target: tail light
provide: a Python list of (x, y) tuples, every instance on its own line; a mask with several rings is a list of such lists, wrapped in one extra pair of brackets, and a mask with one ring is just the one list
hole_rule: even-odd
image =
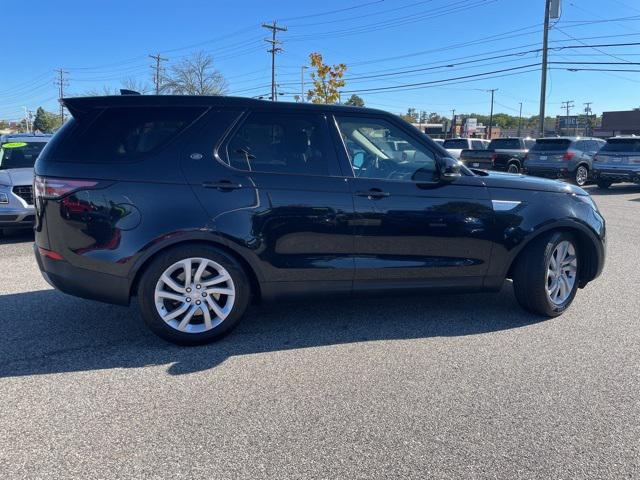
[(575, 153), (573, 152), (567, 152), (563, 155), (562, 159), (565, 161), (569, 161), (572, 160), (575, 155)]
[(44, 257), (49, 258), (53, 260), (62, 260), (63, 258), (59, 253), (51, 250), (45, 249), (41, 247), (38, 247), (38, 250), (41, 256)]
[(99, 183), (97, 181), (87, 180), (67, 179), (36, 176), (34, 180), (34, 193), (37, 198), (50, 199), (57, 199), (74, 191), (80, 189), (94, 187)]

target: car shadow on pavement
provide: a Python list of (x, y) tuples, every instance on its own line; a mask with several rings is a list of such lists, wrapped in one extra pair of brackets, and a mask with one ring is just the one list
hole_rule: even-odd
[(20, 229), (12, 230), (4, 229), (0, 235), (0, 245), (7, 244), (20, 243), (29, 242), (33, 242), (34, 234), (32, 229)]
[(198, 347), (180, 347), (167, 343), (150, 333), (144, 325), (136, 307), (119, 307), (71, 297), (53, 290), (47, 290), (0, 296), (0, 378), (8, 377), (119, 368), (135, 368), (153, 365), (167, 365), (169, 375), (179, 375), (211, 369), (231, 357), (269, 352), (358, 342), (472, 335), (517, 328), (540, 322), (541, 318), (522, 311), (514, 299), (511, 285), (507, 283), (500, 293), (456, 295), (430, 295), (338, 300), (322, 299), (255, 306), (250, 308), (244, 320), (226, 337), (212, 344)]

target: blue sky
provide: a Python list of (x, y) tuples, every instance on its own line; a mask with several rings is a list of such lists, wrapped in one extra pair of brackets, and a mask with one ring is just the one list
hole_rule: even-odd
[[(284, 0), (268, 1), (140, 0), (85, 1), (69, 0), (19, 2), (0, 0), (3, 16), (3, 60), (0, 69), (0, 118), (17, 119), (23, 115), (22, 106), (57, 110), (54, 68), (63, 67), (68, 73), (68, 94), (78, 94), (107, 85), (117, 88), (125, 77), (150, 82), (152, 60), (146, 55), (158, 52), (170, 59), (168, 65), (197, 50), (212, 54), (220, 71), (227, 77), (231, 94), (250, 96), (269, 93), (270, 60), (261, 23), (276, 20), (289, 30), (279, 35), (285, 51), (277, 57), (279, 89), (287, 100), (300, 91), (300, 66), (308, 63), (309, 52), (320, 51), (328, 62), (348, 64), (346, 91), (360, 91), (367, 105), (396, 112), (405, 111), (408, 107), (448, 114), (453, 107), (460, 113), (489, 113), (489, 88), (497, 88), (495, 111), (516, 114), (521, 101), (525, 116), (538, 113), (540, 72), (538, 52), (486, 59), (540, 48), (544, 0), (328, 0), (316, 2)], [(563, 15), (550, 31), (551, 47), (621, 43), (640, 43), (640, 4), (635, 0), (563, 0)], [(549, 75), (547, 114), (561, 114), (560, 102), (574, 99), (576, 110), (591, 101), (594, 112), (640, 107), (640, 72), (566, 71), (567, 65), (553, 64)], [(560, 62), (640, 62), (640, 44), (614, 47), (563, 48), (552, 51), (549, 60)], [(640, 70), (640, 65), (570, 65), (574, 68), (604, 68)], [(482, 80), (461, 77), (525, 66), (532, 67), (500, 72)], [(456, 81), (392, 89), (403, 85), (437, 81), (458, 77)], [(393, 87), (385, 91), (365, 91)]]

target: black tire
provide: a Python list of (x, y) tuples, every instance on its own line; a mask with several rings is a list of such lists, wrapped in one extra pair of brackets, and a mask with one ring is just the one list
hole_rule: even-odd
[[(515, 266), (512, 277), (514, 291), (517, 301), (525, 310), (549, 317), (555, 317), (563, 313), (571, 304), (577, 292), (580, 275), (580, 252), (574, 236), (566, 232), (551, 232), (533, 241), (520, 255)], [(577, 277), (569, 296), (562, 304), (558, 305), (552, 302), (547, 293), (547, 271), (549, 259), (557, 245), (564, 240), (570, 241), (575, 248), (577, 260)]]
[[(247, 275), (242, 266), (231, 256), (215, 247), (201, 244), (194, 244), (173, 248), (159, 254), (144, 271), (140, 280), (137, 292), (138, 302), (143, 319), (150, 330), (160, 337), (172, 343), (183, 345), (200, 345), (212, 342), (231, 331), (239, 322), (245, 312), (250, 300), (251, 288)], [(166, 323), (159, 314), (155, 304), (155, 290), (157, 282), (165, 271), (177, 262), (189, 258), (202, 258), (214, 261), (221, 266), (229, 273), (235, 289), (235, 297), (233, 305), (227, 317), (218, 325), (207, 331), (196, 333), (182, 332)]]
[(595, 183), (597, 183), (598, 188), (603, 189), (608, 189), (612, 184), (612, 182), (608, 180), (599, 180)]
[[(573, 179), (575, 184), (581, 187), (587, 183), (589, 179), (589, 168), (586, 164), (581, 164), (577, 166), (577, 167), (574, 173), (574, 179)], [(582, 171), (586, 171), (586, 175), (582, 176)]]
[(513, 161), (509, 163), (507, 167), (507, 172), (510, 173), (515, 174), (519, 174), (521, 171), (519, 164), (515, 161)]

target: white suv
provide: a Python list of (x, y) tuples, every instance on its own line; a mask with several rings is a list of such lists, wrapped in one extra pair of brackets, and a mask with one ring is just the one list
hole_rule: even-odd
[(32, 228), (35, 217), (33, 201), (33, 166), (39, 154), (50, 139), (51, 135), (17, 134), (0, 136), (0, 236), (5, 228)]

